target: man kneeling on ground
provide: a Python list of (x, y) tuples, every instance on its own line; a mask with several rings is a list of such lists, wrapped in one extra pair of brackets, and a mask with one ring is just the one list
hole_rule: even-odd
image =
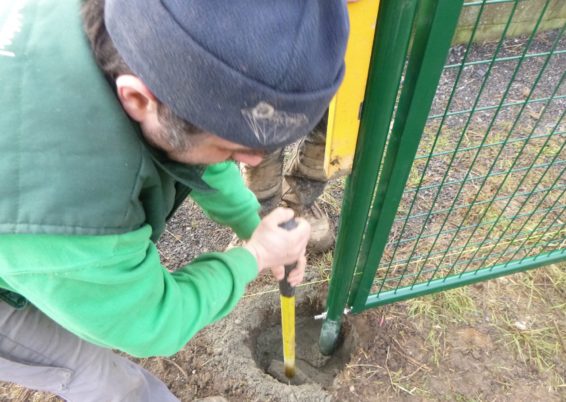
[[(309, 225), (301, 219), (297, 228), (289, 233), (277, 225), (294, 217), (292, 210), (278, 209), (260, 221), (257, 199), (245, 186), (233, 161), (255, 165), (268, 152), (305, 136), (318, 123), (342, 79), (348, 26), (345, 2), (336, 0), (202, 1), (85, 0), (16, 0), (0, 4), (0, 74), (2, 78), (0, 126), (0, 170), (0, 379), (34, 389), (48, 391), (72, 401), (170, 401), (177, 400), (160, 380), (110, 349), (115, 349), (140, 357), (175, 354), (202, 328), (226, 315), (240, 299), (248, 283), (269, 267), (278, 281), (283, 275), (283, 264), (299, 261), (288, 280), (294, 286), (303, 279)], [(213, 220), (231, 227), (247, 243), (226, 252), (205, 254), (172, 274), (161, 265), (155, 244), (170, 217), (189, 194)]]

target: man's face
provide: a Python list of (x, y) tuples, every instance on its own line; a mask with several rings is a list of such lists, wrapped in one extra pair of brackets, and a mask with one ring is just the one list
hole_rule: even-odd
[(139, 123), (145, 139), (153, 146), (165, 152), (171, 160), (187, 164), (213, 164), (228, 160), (232, 160), (253, 166), (257, 166), (263, 158), (265, 152), (252, 149), (224, 139), (211, 133), (205, 132), (196, 134), (183, 132), (177, 133), (187, 139), (188, 145), (182, 149), (177, 149), (171, 145), (172, 141), (168, 141), (174, 131), (178, 129), (161, 121), (159, 117), (159, 104), (156, 98), (142, 81), (134, 75), (125, 74), (116, 77), (116, 84), (118, 97), (125, 111), (131, 118)]
[(265, 152), (252, 149), (230, 141), (226, 140), (211, 133), (190, 134), (190, 145), (184, 150), (179, 150), (172, 147), (165, 139), (169, 136), (164, 132), (168, 129), (157, 118), (141, 123), (141, 128), (144, 136), (150, 144), (166, 153), (169, 158), (175, 161), (187, 164), (202, 164), (207, 165), (229, 160), (232, 160), (253, 166), (257, 166), (263, 159)]
[(259, 165), (263, 158), (265, 153), (261, 151), (254, 150), (226, 140), (213, 134), (206, 133), (195, 135), (203, 137), (196, 139), (195, 144), (191, 145), (187, 150), (179, 151), (173, 149), (166, 152), (170, 159), (183, 163), (190, 164), (212, 164), (228, 160), (232, 160), (254, 166)]

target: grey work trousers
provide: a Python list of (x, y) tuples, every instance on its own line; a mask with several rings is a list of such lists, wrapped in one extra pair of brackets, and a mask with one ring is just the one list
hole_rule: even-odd
[(135, 402), (150, 401), (168, 402), (178, 400), (159, 379), (138, 365), (108, 349), (96, 346), (81, 339), (60, 326), (32, 305), (18, 311), (0, 300), (0, 380), (15, 383), (31, 389), (50, 392), (70, 401), (130, 401)]

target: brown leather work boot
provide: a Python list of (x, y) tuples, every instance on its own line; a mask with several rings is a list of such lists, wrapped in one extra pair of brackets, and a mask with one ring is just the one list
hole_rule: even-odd
[(261, 205), (260, 215), (264, 216), (272, 210), (277, 207), (281, 200), (283, 171), (283, 147), (265, 156), (263, 160), (258, 166), (254, 167), (247, 165), (242, 165), (241, 170), (244, 181), (246, 185), (256, 196)]
[(328, 217), (320, 207), (316, 201), (310, 206), (301, 208), (298, 212), (294, 205), (290, 204), (289, 207), (294, 209), (297, 215), (307, 220), (311, 226), (311, 236), (307, 246), (307, 250), (314, 253), (322, 253), (331, 249), (335, 243), (335, 239), (333, 227)]
[[(314, 204), (307, 208), (302, 208), (300, 212), (296, 212), (296, 216), (299, 216), (307, 220), (311, 226), (311, 236), (307, 245), (307, 250), (313, 254), (323, 253), (329, 250), (334, 246), (335, 238), (333, 226), (327, 216), (317, 203)], [(241, 246), (245, 243), (234, 234), (229, 244), (225, 249), (225, 251), (235, 247)], [(287, 205), (288, 207), (292, 208), (292, 205)]]
[(326, 120), (324, 117), (316, 128), (309, 133), (307, 137), (303, 139), (293, 154), (289, 165), (285, 172), (282, 190), (282, 200), (300, 216), (306, 219), (311, 225), (311, 237), (308, 244), (309, 252), (323, 252), (328, 250), (334, 245), (334, 237), (333, 228), (328, 218), (316, 202), (323, 192), (327, 182), (323, 166), (325, 147)]
[(292, 160), (286, 174), (291, 174), (307, 178), (318, 181), (324, 182), (328, 180), (324, 170), (324, 161), (326, 142), (326, 121), (321, 121), (305, 138), (301, 140), (298, 147), (293, 155)]

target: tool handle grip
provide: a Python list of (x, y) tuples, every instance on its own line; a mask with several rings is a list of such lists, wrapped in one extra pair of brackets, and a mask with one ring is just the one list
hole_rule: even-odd
[[(296, 267), (297, 263), (296, 262), (291, 264), (285, 265), (285, 275), (283, 279), (279, 283), (280, 295), (287, 297), (293, 297), (295, 294), (295, 288), (291, 286), (288, 282), (288, 277), (290, 272)], [(288, 221), (280, 224), (280, 227), (290, 231), (297, 227), (298, 223), (293, 219)]]

